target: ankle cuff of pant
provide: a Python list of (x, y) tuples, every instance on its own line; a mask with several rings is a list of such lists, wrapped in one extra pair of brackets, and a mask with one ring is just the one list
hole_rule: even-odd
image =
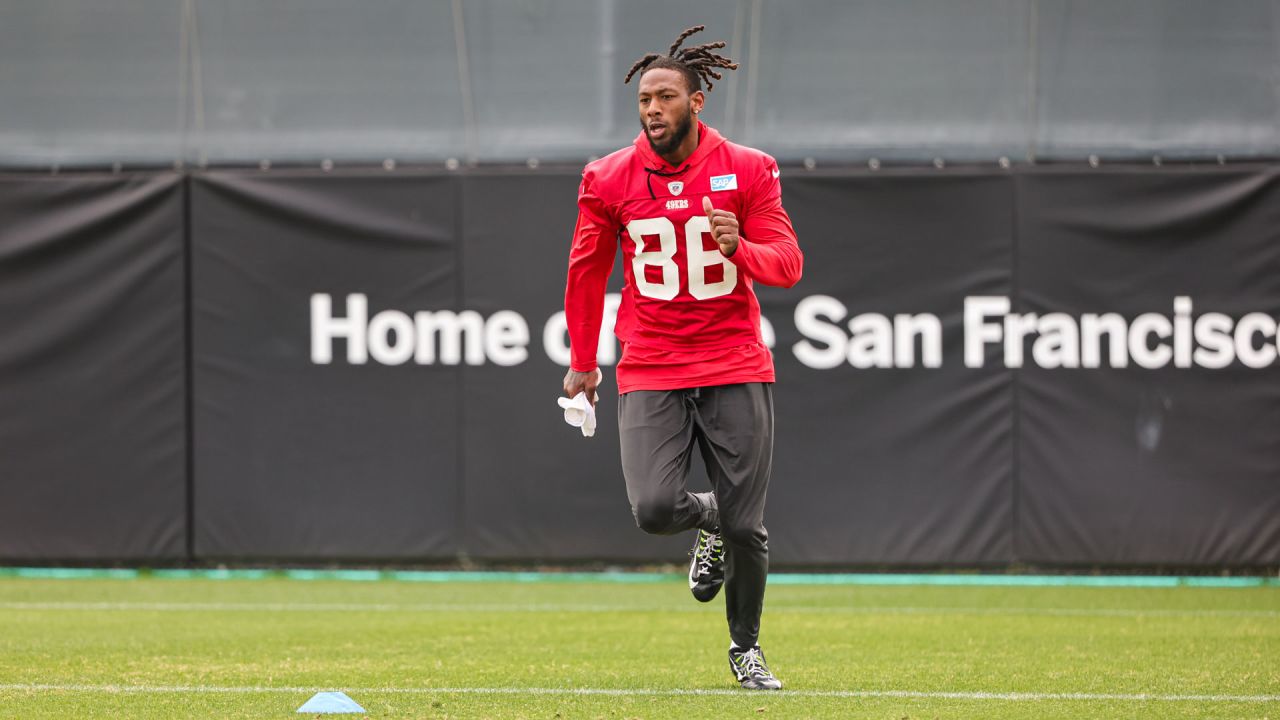
[(695, 500), (699, 506), (699, 518), (698, 527), (709, 532), (719, 533), (719, 517), (718, 508), (715, 503), (714, 493), (700, 493), (694, 495)]

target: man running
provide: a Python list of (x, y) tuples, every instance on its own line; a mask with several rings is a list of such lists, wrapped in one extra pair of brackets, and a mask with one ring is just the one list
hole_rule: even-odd
[[(623, 83), (638, 74), (638, 102), (642, 131), (632, 145), (585, 166), (578, 200), (579, 212), (570, 257), (565, 302), (572, 361), (562, 387), (570, 398), (583, 391), (594, 404), (600, 377), (596, 357), (607, 281), (621, 240), (625, 283), (615, 329), (623, 350), (616, 370), (622, 467), (629, 500), (638, 526), (647, 533), (669, 534), (698, 529), (688, 579), (697, 600), (709, 602), (724, 585), (730, 638), (729, 660), (737, 681), (747, 689), (780, 689), (782, 684), (769, 670), (758, 641), (768, 565), (767, 531), (762, 523), (773, 450), (772, 357), (761, 336), (759, 304), (752, 283), (791, 288), (801, 277), (803, 259), (790, 219), (782, 206), (778, 164), (764, 152), (731, 143), (697, 119), (714, 82), (739, 65), (715, 52), (724, 42), (681, 48), (684, 40), (705, 26), (684, 30), (665, 56), (649, 53), (634, 64)], [(686, 480), (696, 442), (712, 485), (712, 493), (690, 493)]]

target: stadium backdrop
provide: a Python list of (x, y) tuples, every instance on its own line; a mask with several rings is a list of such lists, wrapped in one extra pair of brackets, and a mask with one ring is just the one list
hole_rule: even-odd
[[(619, 474), (613, 397), (605, 392), (601, 432), (587, 440), (562, 423), (555, 402), (564, 360), (561, 299), (578, 182), (576, 169), (456, 171), (223, 171), (0, 176), (0, 561), (197, 561), (675, 560), (688, 539), (647, 537), (634, 527)], [(784, 196), (808, 259), (804, 280), (792, 291), (759, 290), (778, 364), (776, 456), (768, 519), (774, 563), (813, 565), (1274, 565), (1280, 562), (1280, 361), (1275, 360), (1280, 313), (1280, 187), (1275, 166), (784, 171)], [(607, 337), (600, 354), (607, 363), (616, 351)]]

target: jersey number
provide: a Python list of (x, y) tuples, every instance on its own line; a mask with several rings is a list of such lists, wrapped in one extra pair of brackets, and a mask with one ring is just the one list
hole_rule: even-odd
[[(673, 300), (679, 292), (679, 271), (674, 259), (677, 248), (676, 228), (667, 217), (632, 220), (627, 226), (627, 232), (635, 244), (635, 254), (633, 260), (633, 276), (638, 290), (643, 296), (663, 300)], [(728, 295), (737, 285), (737, 267), (720, 253), (719, 249), (707, 250), (703, 247), (703, 233), (710, 233), (710, 223), (706, 216), (697, 215), (690, 218), (684, 225), (689, 291), (696, 299), (702, 300)], [(720, 281), (710, 283), (706, 282), (707, 268), (722, 265), (723, 275)], [(649, 266), (661, 268), (662, 282), (653, 282), (646, 277), (645, 268)], [(658, 236), (660, 246), (655, 250), (644, 250), (643, 236)]]

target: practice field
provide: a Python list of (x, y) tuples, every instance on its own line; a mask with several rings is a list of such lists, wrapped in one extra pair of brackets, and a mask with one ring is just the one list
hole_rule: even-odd
[(0, 718), (136, 717), (287, 718), (317, 690), (344, 690), (376, 718), (623, 718), (799, 717), (812, 718), (1280, 718), (1280, 586), (1230, 588), (986, 587), (770, 584), (762, 645), (787, 690), (769, 695), (738, 690), (729, 676), (723, 603), (697, 604), (677, 577), (647, 581), (428, 582), (270, 579), (0, 579)]

